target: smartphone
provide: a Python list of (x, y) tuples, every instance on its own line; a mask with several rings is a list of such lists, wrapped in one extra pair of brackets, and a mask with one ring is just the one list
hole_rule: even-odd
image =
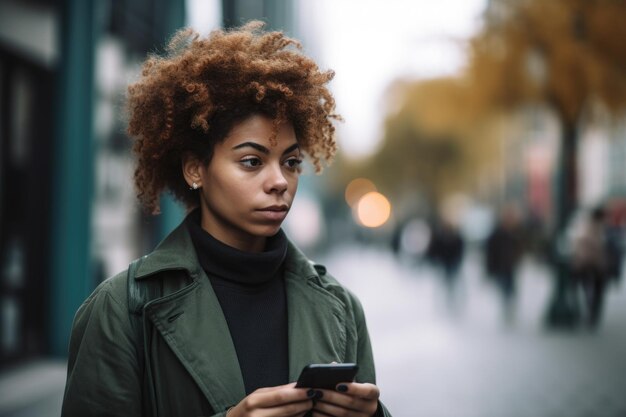
[(297, 381), (296, 388), (316, 388), (334, 390), (337, 384), (344, 382), (352, 382), (354, 379), (358, 370), (357, 364), (353, 363), (336, 364), (310, 364), (304, 367)]

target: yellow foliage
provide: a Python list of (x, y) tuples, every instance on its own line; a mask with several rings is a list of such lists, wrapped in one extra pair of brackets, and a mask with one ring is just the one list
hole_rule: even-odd
[(471, 59), (469, 75), (475, 90), (476, 102), (483, 106), (512, 107), (531, 101), (544, 101), (554, 108), (564, 123), (574, 124), (585, 110), (595, 101), (603, 102), (609, 109), (616, 110), (623, 108), (626, 103), (626, 45), (623, 41), (626, 37), (626, 2), (613, 0), (529, 0), (507, 1), (499, 0), (499, 13), (488, 16), (484, 30), (471, 43)]
[(449, 194), (472, 188), (485, 168), (497, 159), (498, 154), (495, 142), (498, 137), (493, 128), (493, 117), (478, 112), (465, 79), (439, 78), (404, 85), (398, 111), (387, 118), (384, 141), (381, 150), (366, 163), (362, 168), (385, 192), (393, 196), (401, 196), (414, 191), (430, 197), (435, 205)]

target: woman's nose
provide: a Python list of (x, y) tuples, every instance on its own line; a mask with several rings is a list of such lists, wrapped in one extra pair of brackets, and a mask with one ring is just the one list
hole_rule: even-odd
[(269, 170), (268, 177), (266, 183), (266, 192), (271, 193), (279, 193), (281, 194), (288, 189), (288, 182), (280, 166), (272, 166)]

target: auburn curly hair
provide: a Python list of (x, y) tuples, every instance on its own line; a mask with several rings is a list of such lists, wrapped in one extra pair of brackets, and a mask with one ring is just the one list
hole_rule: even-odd
[(280, 32), (263, 32), (264, 22), (253, 21), (237, 29), (212, 31), (205, 39), (187, 28), (176, 33), (168, 45), (164, 56), (150, 56), (144, 64), (140, 80), (128, 87), (129, 134), (136, 139), (133, 149), (138, 159), (134, 177), (138, 197), (145, 209), (155, 214), (159, 212), (159, 195), (167, 190), (189, 209), (199, 205), (198, 194), (189, 189), (182, 172), (182, 156), (190, 152), (204, 162), (209, 164), (215, 143), (223, 141), (235, 124), (254, 114), (261, 114), (273, 119), (274, 134), (270, 141), (275, 141), (278, 128), (282, 122), (288, 121), (292, 123), (300, 147), (311, 159), (316, 171), (320, 173), (322, 160), (330, 162), (336, 150), (333, 121), (342, 119), (335, 111), (335, 101), (326, 85), (334, 76), (333, 71), (321, 71), (313, 60), (303, 54), (299, 43)]

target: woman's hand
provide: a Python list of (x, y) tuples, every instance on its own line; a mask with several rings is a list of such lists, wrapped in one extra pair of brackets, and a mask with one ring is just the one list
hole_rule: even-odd
[(315, 417), (325, 417), (329, 416), (338, 417), (372, 417), (377, 410), (380, 393), (377, 386), (369, 383), (342, 383), (337, 385), (336, 391), (324, 390), (317, 390), (322, 393), (321, 397), (317, 393), (312, 415)]
[(313, 407), (312, 399), (315, 395), (315, 391), (298, 388), (295, 388), (295, 383), (291, 383), (286, 385), (257, 389), (228, 411), (226, 417), (270, 417), (274, 416), (291, 417), (302, 416)]

